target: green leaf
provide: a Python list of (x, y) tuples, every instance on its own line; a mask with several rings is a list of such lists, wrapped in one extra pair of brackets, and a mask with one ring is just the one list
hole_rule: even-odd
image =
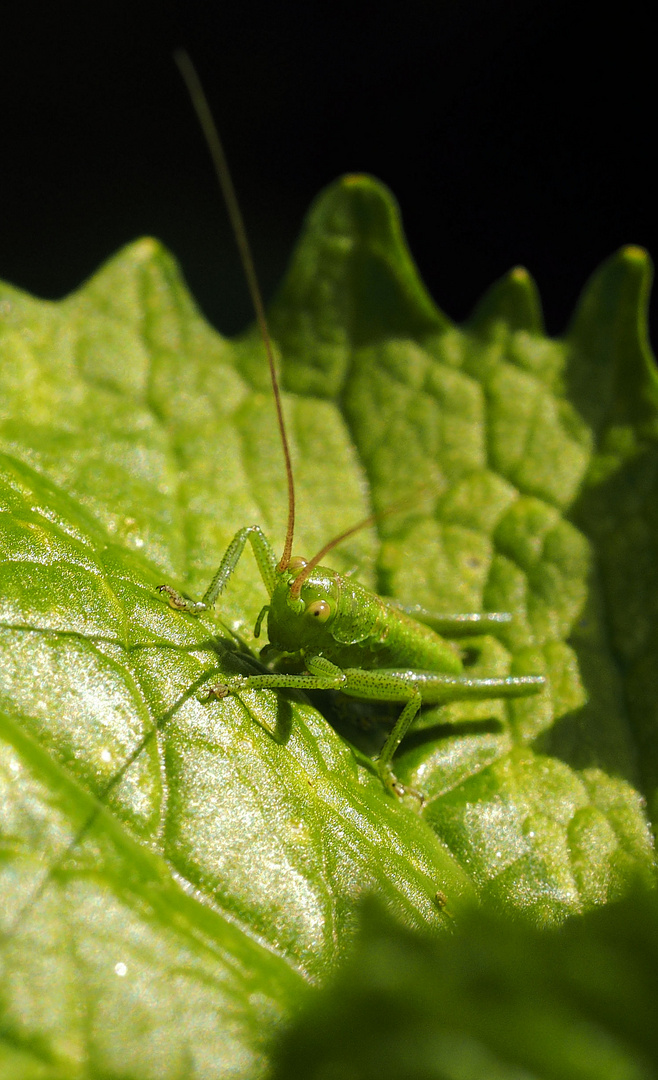
[(299, 1008), (304, 980), (254, 936), (176, 882), (171, 865), (128, 834), (117, 814), (104, 810), (13, 719), (1, 717), (0, 770), (3, 788), (0, 881), (2, 892), (2, 1033), (0, 1037), (0, 1075), (7, 1078), (98, 1076), (258, 1076), (265, 1065), (267, 1044), (279, 1025)]
[[(356, 925), (356, 899), (376, 889), (405, 921), (418, 926), (446, 922), (435, 900), (437, 888), (447, 889), (458, 905), (473, 887), (456, 860), (418, 816), (386, 795), (381, 783), (307, 703), (268, 693), (208, 702), (203, 690), (222, 672), (246, 669), (223, 622), (174, 613), (155, 591), (159, 581), (185, 582), (198, 593), (235, 528), (258, 517), (274, 534), (284, 513), (278, 463), (279, 447), (267, 396), (248, 383), (249, 364), (260, 377), (261, 348), (248, 339), (232, 347), (207, 329), (183, 289), (170, 258), (149, 240), (122, 253), (79, 293), (57, 306), (4, 289), (0, 484), (2, 568), (0, 645), (1, 705), (7, 720), (7, 747), (20, 732), (23, 757), (10, 757), (5, 782), (7, 865), (3, 895), (5, 1038), (58, 1069), (76, 1072), (91, 1055), (95, 1072), (117, 1073), (117, 1054), (127, 1075), (144, 1074), (150, 1035), (131, 1003), (156, 955), (149, 1010), (164, 1017), (156, 1075), (180, 1075), (182, 1052), (206, 1075), (255, 1076), (263, 1066), (262, 1045), (272, 1025), (288, 1014), (300, 979), (318, 980), (337, 963)], [(111, 818), (114, 842), (143, 851), (150, 872), (165, 878), (169, 897), (160, 928), (152, 926), (150, 890), (135, 870), (106, 873), (107, 845), (92, 844), (98, 827)], [(215, 1007), (212, 1029), (171, 1023), (180, 964), (208, 965), (207, 948), (219, 955), (212, 972), (198, 975)], [(264, 598), (254, 567), (245, 559), (220, 615), (247, 635)], [(43, 777), (38, 801), (30, 794), (29, 765), (44, 758), (70, 784), (68, 825), (61, 825)], [(333, 408), (316, 412), (315, 449), (354, 457)], [(43, 979), (51, 986), (76, 984), (61, 1001), (58, 1025), (40, 1014)], [(176, 948), (180, 904), (198, 924), (199, 941)], [(38, 940), (55, 942), (46, 975), (24, 962)], [(78, 861), (91, 843), (80, 873), (97, 881), (97, 892), (83, 903), (77, 896)], [(136, 923), (117, 913), (116, 882), (125, 879)], [(29, 814), (11, 815), (11, 794), (24, 785)], [(146, 933), (154, 936), (139, 968), (133, 954)], [(362, 489), (354, 477), (342, 486), (362, 505)], [(99, 950), (98, 976), (79, 958)], [(292, 412), (292, 429), (303, 444), (306, 428)], [(117, 946), (117, 918), (126, 924), (126, 945)], [(117, 977), (115, 965), (124, 963), (131, 976)], [(90, 1009), (103, 1039), (85, 1018)], [(300, 483), (309, 482), (307, 454)], [(61, 1029), (79, 1034), (63, 1043)]]
[[(601, 269), (586, 288), (572, 326), (562, 342), (544, 337), (539, 299), (529, 274), (519, 267), (491, 289), (463, 330), (432, 306), (404, 248), (395, 208), (376, 182), (357, 176), (332, 189), (315, 207), (272, 320), (285, 360), (286, 385), (297, 393), (340, 403), (378, 512), (407, 498), (408, 512), (381, 517), (376, 573), (377, 590), (437, 612), (493, 610), (512, 611), (515, 623), (499, 640), (473, 640), (473, 675), (544, 673), (551, 691), (534, 698), (451, 706), (425, 712), (422, 732), (410, 737), (398, 757), (398, 775), (431, 798), (424, 814), (489, 899), (520, 907), (542, 921), (556, 919), (623, 892), (630, 873), (643, 871), (651, 881), (653, 853), (643, 800), (654, 806), (658, 761), (655, 660), (658, 628), (657, 487), (658, 381), (646, 340), (646, 310), (650, 276), (648, 257), (636, 248), (623, 250)], [(612, 438), (633, 461), (633, 476), (623, 469), (622, 450), (607, 450)]]
[[(106, 1075), (256, 1075), (266, 1067), (263, 1039), (295, 1011), (300, 985), (321, 980), (338, 964), (355, 931), (357, 898), (373, 890), (408, 926), (438, 928), (451, 921), (436, 898), (446, 896), (452, 917), (475, 893), (548, 922), (619, 895), (638, 874), (653, 879), (653, 848), (643, 800), (652, 797), (656, 768), (652, 651), (656, 604), (653, 507), (656, 393), (643, 334), (647, 274), (645, 257), (621, 255), (587, 293), (570, 335), (559, 343), (542, 337), (537, 293), (524, 270), (495, 287), (463, 331), (438, 312), (416, 276), (390, 195), (369, 178), (351, 177), (321, 195), (271, 315), (281, 363), (299, 504), (296, 550), (306, 555), (371, 511), (406, 504), (331, 553), (333, 564), (383, 593), (439, 611), (508, 610), (516, 617), (505, 635), (463, 643), (473, 674), (546, 673), (551, 689), (536, 699), (429, 708), (398, 758), (397, 773), (428, 796), (423, 813), (388, 796), (367, 761), (301, 696), (263, 692), (209, 701), (207, 690), (222, 673), (255, 670), (253, 625), (266, 597), (252, 558), (243, 558), (214, 618), (172, 612), (155, 590), (164, 581), (200, 597), (236, 529), (257, 522), (278, 547), (286, 527), (285, 479), (262, 346), (253, 331), (230, 343), (211, 331), (197, 312), (170, 257), (150, 239), (129, 247), (60, 305), (38, 302), (7, 286), (0, 294), (0, 648), (0, 707), (5, 718), (6, 873), (2, 880), (6, 1054), (25, 1054), (24, 1075), (77, 1075), (87, 1060)], [(142, 969), (153, 969), (148, 998), (158, 1024), (157, 1057), (133, 997), (146, 995), (135, 955), (148, 938)], [(169, 1020), (183, 995), (214, 1018), (210, 1027)], [(57, 1001), (57, 1022), (41, 1013), (43, 985), (74, 987)], [(319, 706), (349, 720), (354, 711), (318, 695)], [(36, 941), (52, 942), (46, 974), (38, 967)], [(200, 988), (178, 993), (180, 962)], [(370, 703), (364, 719), (378, 726), (388, 712)], [(635, 507), (634, 525), (617, 509), (624, 497)], [(116, 950), (119, 905), (126, 938)]]
[(406, 1080), (407, 1076), (427, 1080), (525, 1080), (528, 1076), (562, 1080), (651, 1080), (658, 1055), (654, 1005), (658, 991), (658, 907), (655, 896), (640, 896), (573, 921), (561, 930), (541, 933), (481, 910), (466, 920), (455, 935), (438, 939), (415, 935), (389, 920), (374, 904), (365, 908), (363, 927), (356, 949), (332, 986), (315, 994), (279, 1047), (274, 1080), (292, 1080), (297, 1077)]

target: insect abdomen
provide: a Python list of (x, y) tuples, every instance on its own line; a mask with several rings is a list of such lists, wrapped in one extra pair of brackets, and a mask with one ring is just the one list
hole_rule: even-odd
[(400, 610), (381, 601), (385, 610), (383, 619), (385, 630), (379, 646), (379, 654), (376, 666), (401, 665), (423, 670), (457, 674), (462, 673), (462, 664), (460, 652), (454, 644), (442, 637), (429, 627), (417, 622)]

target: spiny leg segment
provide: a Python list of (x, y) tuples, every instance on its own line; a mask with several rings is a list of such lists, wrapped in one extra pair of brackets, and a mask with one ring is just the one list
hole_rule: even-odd
[(193, 601), (168, 585), (159, 585), (157, 591), (166, 595), (168, 601), (173, 608), (193, 614), (198, 614), (211, 609), (223, 591), (232, 575), (243, 552), (247, 539), (250, 543), (261, 575), (269, 596), (273, 593), (276, 581), (276, 573), (278, 560), (275, 552), (258, 525), (241, 528), (235, 535), (226, 551), (218, 569), (201, 601)]

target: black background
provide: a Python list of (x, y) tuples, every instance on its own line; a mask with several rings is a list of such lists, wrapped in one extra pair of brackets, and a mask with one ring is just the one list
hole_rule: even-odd
[(251, 319), (248, 299), (200, 134), (170, 54), (177, 45), (187, 46), (197, 64), (226, 143), (266, 295), (271, 296), (284, 271), (304, 213), (319, 189), (343, 172), (368, 171), (386, 182), (398, 198), (410, 247), (428, 287), (445, 313), (462, 321), (489, 284), (515, 264), (525, 264), (539, 283), (550, 333), (561, 333), (585, 280), (602, 259), (627, 242), (657, 250), (653, 154), (654, 105), (651, 6), (633, 0), (603, 16), (603, 7), (531, 0), (379, 4), (241, 3), (87, 3), (25, 4), (14, 14), (4, 13), (0, 34), (0, 276), (43, 297), (58, 298), (77, 286), (121, 245), (145, 233), (157, 236), (175, 252), (199, 304), (220, 330), (233, 333)]

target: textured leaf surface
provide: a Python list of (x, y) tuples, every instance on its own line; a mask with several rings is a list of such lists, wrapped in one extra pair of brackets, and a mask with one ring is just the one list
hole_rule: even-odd
[[(456, 328), (428, 299), (409, 260), (393, 209), (369, 180), (350, 178), (310, 216), (308, 241), (297, 254), (273, 321), (285, 360), (286, 383), (294, 391), (340, 402), (378, 511), (409, 497), (409, 513), (382, 517), (375, 574), (378, 591), (435, 611), (500, 610), (513, 612), (515, 622), (499, 640), (473, 640), (472, 674), (544, 673), (551, 691), (522, 701), (455, 705), (423, 715), (423, 732), (409, 738), (398, 759), (399, 776), (430, 796), (426, 816), (488, 897), (550, 920), (620, 893), (630, 872), (651, 866), (652, 850), (643, 805), (656, 799), (656, 564), (656, 469), (658, 381), (646, 338), (646, 307), (650, 278), (649, 258), (637, 248), (624, 249), (599, 270), (587, 287), (564, 341), (544, 337), (537, 289), (524, 269), (515, 269), (485, 297), (466, 328)], [(422, 513), (412, 505), (422, 486)]]
[(361, 1080), (421, 1078), (425, 1080), (525, 1080), (528, 1076), (560, 1080), (649, 1080), (654, 1077), (658, 1051), (655, 1020), (658, 952), (658, 908), (655, 899), (642, 896), (590, 914), (560, 929), (541, 934), (482, 910), (468, 919), (454, 936), (432, 941), (394, 925), (374, 907), (367, 908), (357, 949), (333, 986), (316, 994), (280, 1048), (276, 1079), (346, 1077)]
[[(655, 510), (656, 387), (644, 337), (647, 258), (633, 250), (614, 258), (591, 284), (565, 341), (544, 339), (535, 288), (522, 270), (495, 287), (463, 331), (438, 312), (416, 278), (389, 194), (368, 178), (348, 178), (319, 198), (271, 317), (281, 361), (300, 507), (297, 551), (307, 555), (370, 511), (406, 500), (406, 508), (332, 552), (333, 564), (382, 592), (438, 611), (509, 610), (516, 616), (505, 636), (464, 642), (469, 670), (479, 674), (546, 673), (551, 688), (539, 698), (427, 710), (399, 757), (398, 773), (429, 797), (423, 814), (388, 797), (367, 763), (301, 698), (262, 692), (208, 702), (205, 691), (219, 673), (254, 670), (252, 626), (266, 598), (251, 556), (244, 557), (214, 619), (174, 613), (154, 590), (163, 581), (200, 596), (236, 528), (258, 522), (278, 547), (287, 514), (280, 451), (262, 348), (253, 334), (225, 342), (200, 319), (169, 256), (150, 240), (126, 249), (75, 295), (55, 306), (4, 287), (0, 299), (0, 573), (0, 703), (4, 716), (3, 928), (6, 1054), (27, 1054), (24, 1075), (96, 1074), (253, 1076), (264, 1067), (264, 1040), (294, 1012), (303, 982), (320, 980), (338, 963), (354, 931), (356, 898), (373, 889), (411, 927), (440, 927), (450, 920), (435, 897), (447, 896), (452, 918), (475, 891), (549, 923), (621, 893), (636, 875), (653, 876), (653, 850), (643, 799), (655, 805)], [(43, 1014), (42, 986), (72, 986), (56, 1003), (57, 1017)], [(371, 704), (356, 717), (376, 726), (387, 712)], [(199, 1022), (188, 1026), (181, 999), (199, 1001)], [(146, 1019), (130, 1002), (150, 996), (157, 1019)], [(356, 711), (319, 699), (344, 724)], [(51, 942), (46, 970), (37, 967), (38, 940)]]
[(129, 836), (117, 820), (118, 814), (104, 811), (11, 718), (1, 718), (0, 768), (3, 788), (2, 815), (2, 1033), (0, 1037), (0, 1075), (7, 1078), (101, 1076), (177, 1077), (196, 1074), (209, 1077), (254, 1076), (262, 1071), (267, 1043), (278, 1026), (299, 1006), (304, 982), (290, 967), (232, 921), (178, 886), (165, 860)]

